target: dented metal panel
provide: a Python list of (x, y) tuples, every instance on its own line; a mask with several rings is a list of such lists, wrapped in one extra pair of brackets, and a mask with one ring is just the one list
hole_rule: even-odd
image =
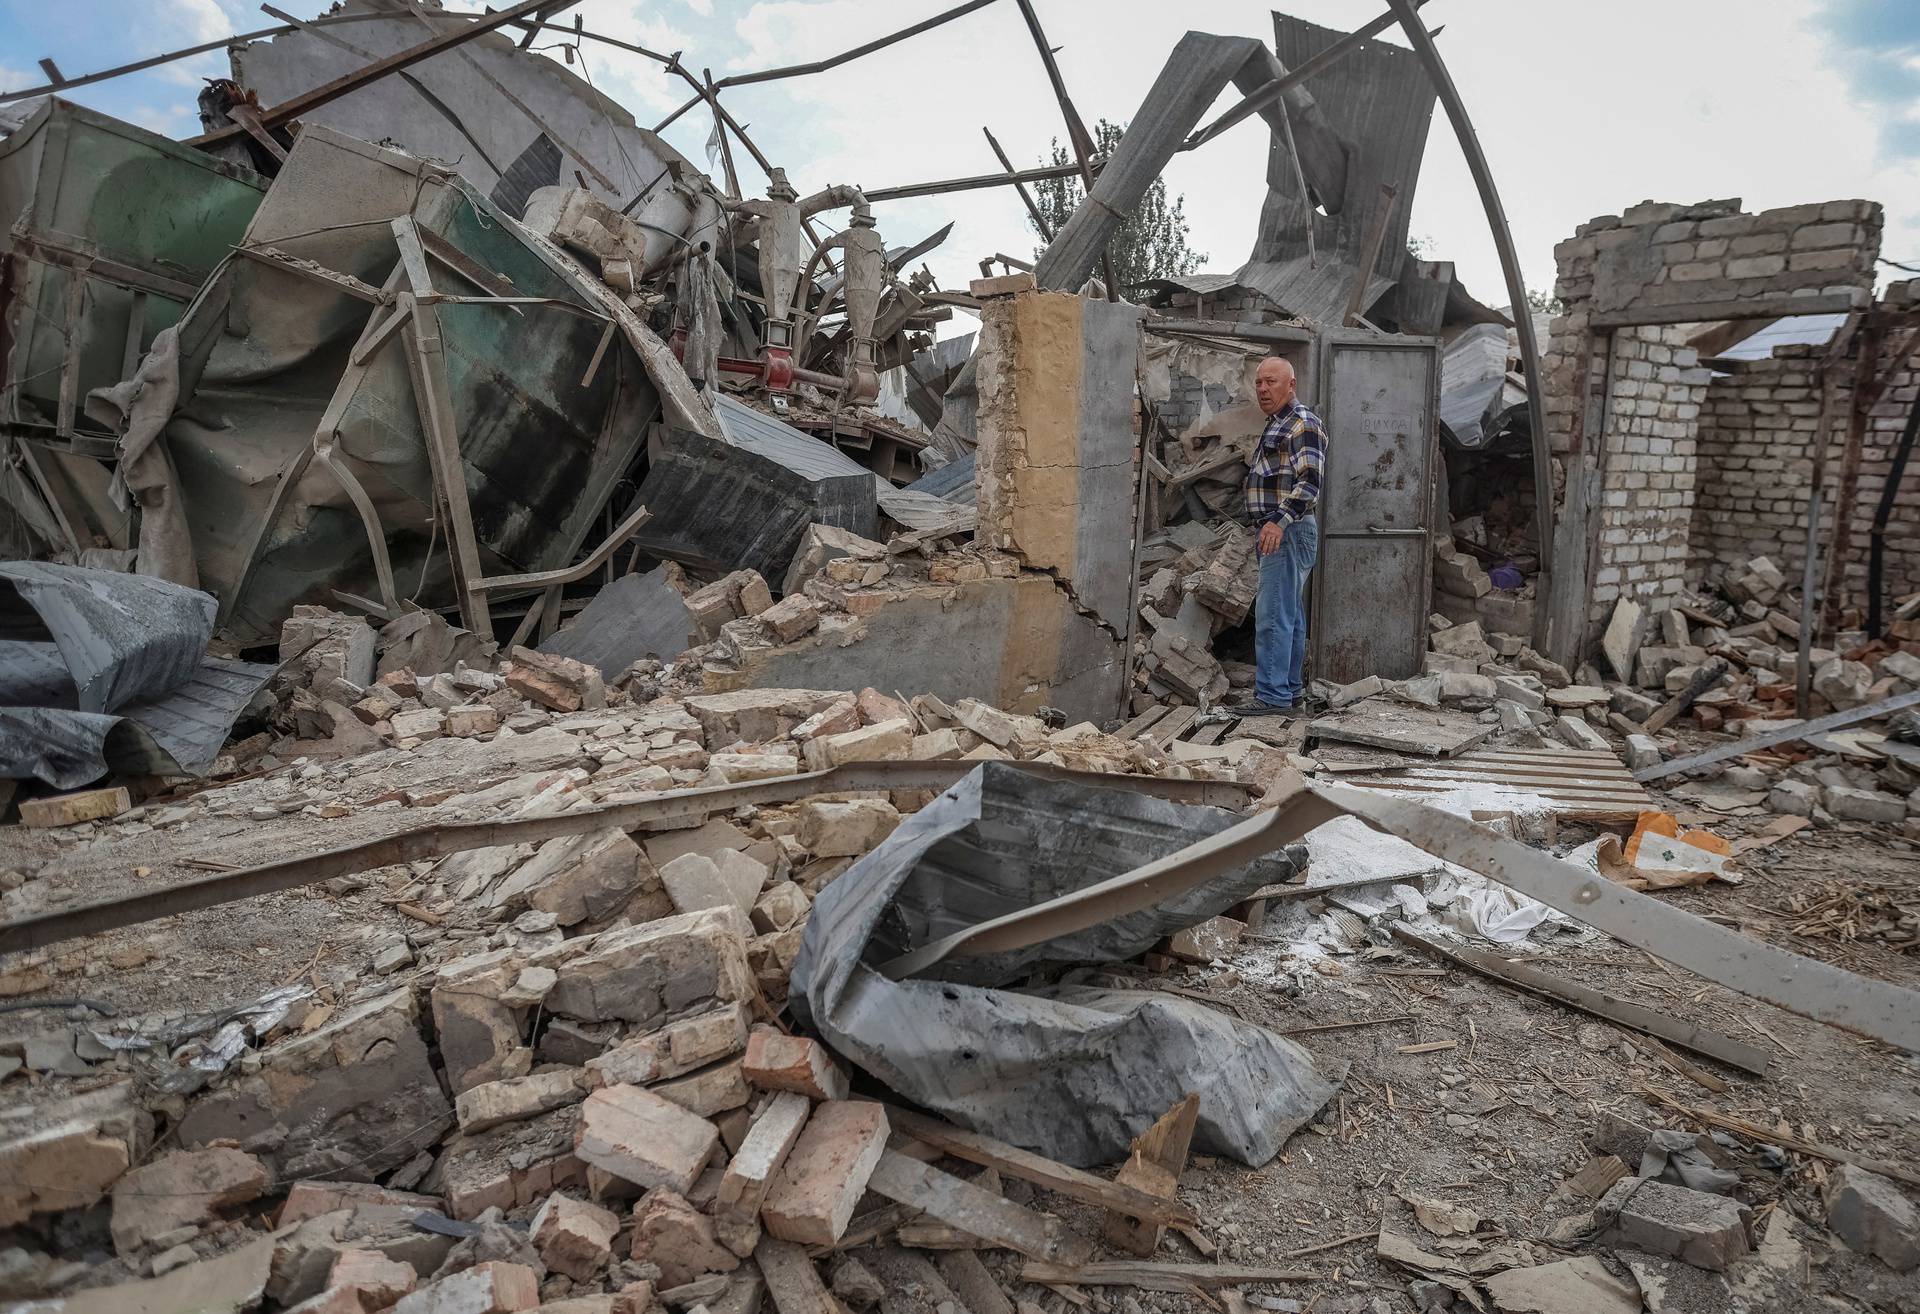
[(1346, 683), (1372, 675), (1397, 679), (1418, 674), (1426, 642), (1430, 575), (1431, 496), (1438, 380), (1438, 343), (1433, 339), (1381, 335), (1352, 330), (1328, 330), (1322, 340), (1318, 410), (1330, 437), (1319, 514), (1322, 544), (1313, 582), (1312, 661), (1314, 678)]

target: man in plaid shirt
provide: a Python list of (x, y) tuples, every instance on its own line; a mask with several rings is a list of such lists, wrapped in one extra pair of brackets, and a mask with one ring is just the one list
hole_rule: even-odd
[(1269, 417), (1249, 464), (1243, 495), (1251, 524), (1256, 528), (1260, 578), (1256, 602), (1256, 709), (1297, 713), (1302, 698), (1307, 632), (1305, 584), (1317, 557), (1318, 531), (1315, 513), (1321, 490), (1327, 438), (1321, 419), (1297, 400), (1294, 368), (1284, 358), (1266, 359), (1257, 370), (1255, 390), (1260, 409)]

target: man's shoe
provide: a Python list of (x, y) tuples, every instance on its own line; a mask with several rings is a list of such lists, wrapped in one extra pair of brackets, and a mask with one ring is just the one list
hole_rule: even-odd
[(1271, 704), (1255, 700), (1244, 709), (1243, 716), (1267, 716), (1292, 719), (1303, 714), (1304, 710), (1299, 703), (1285, 704)]

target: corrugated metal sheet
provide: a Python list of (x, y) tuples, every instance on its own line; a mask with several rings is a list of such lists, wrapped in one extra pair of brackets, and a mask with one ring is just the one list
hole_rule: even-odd
[[(1325, 323), (1339, 323), (1348, 302), (1383, 182), (1397, 187), (1397, 197), (1363, 305), (1368, 306), (1399, 279), (1418, 176), (1435, 97), (1418, 56), (1408, 49), (1371, 39), (1302, 83), (1331, 127), (1350, 147), (1343, 196), (1319, 213), (1302, 194), (1283, 140), (1276, 135), (1269, 154), (1268, 191), (1253, 252), (1238, 277), (1276, 299), (1289, 312)], [(1297, 67), (1347, 34), (1275, 13), (1276, 53), (1286, 67)], [(1311, 222), (1319, 268), (1307, 264), (1306, 226)]]

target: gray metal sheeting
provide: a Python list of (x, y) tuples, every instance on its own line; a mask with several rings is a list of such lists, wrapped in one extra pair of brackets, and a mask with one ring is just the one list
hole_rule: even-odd
[(276, 668), (208, 656), (204, 650), (212, 631), (215, 603), (206, 593), (147, 577), (44, 563), (14, 562), (0, 565), (0, 777), (37, 778), (63, 790), (86, 784), (113, 770), (130, 774), (194, 775), (211, 767), (235, 719)]
[(792, 975), (791, 1002), (832, 1047), (903, 1096), (965, 1126), (1077, 1165), (1124, 1159), (1131, 1140), (1189, 1091), (1201, 1095), (1196, 1149), (1262, 1164), (1331, 1096), (1344, 1069), (1329, 1080), (1304, 1051), (1276, 1034), (1175, 996), (1062, 986), (1037, 991), (998, 988), (1046, 963), (1103, 963), (1130, 958), (1172, 931), (1195, 923), (1298, 869), (1292, 854), (1261, 859), (1154, 908), (1022, 950), (942, 963), (939, 979), (887, 980), (872, 966), (959, 929), (1113, 877), (1235, 823), (1229, 812), (1041, 778), (1007, 765), (988, 762), (903, 822), (888, 839), (824, 889), (816, 901)]

